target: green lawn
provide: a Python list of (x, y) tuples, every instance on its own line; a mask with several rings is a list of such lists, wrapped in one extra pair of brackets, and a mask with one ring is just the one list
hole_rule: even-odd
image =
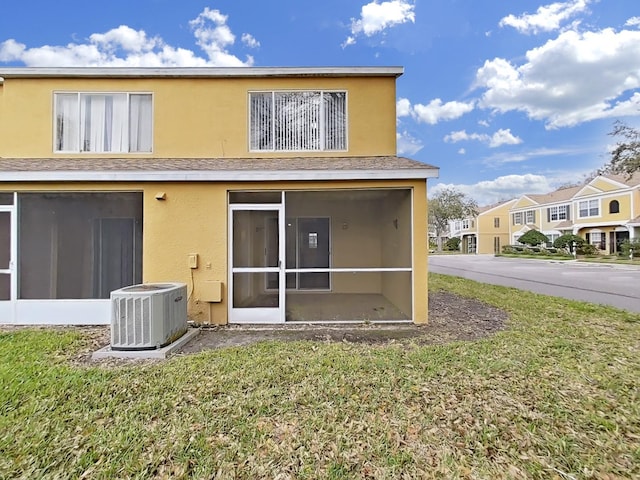
[(480, 299), (510, 312), (507, 330), (484, 341), (435, 346), (396, 343), (383, 346), (303, 342), (293, 343), (267, 342), (248, 347), (225, 349), (153, 363), (118, 366), (75, 366), (70, 360), (87, 345), (80, 330), (0, 330), (0, 478), (311, 478), (488, 478), (631, 478), (640, 476), (640, 316), (610, 309), (432, 274), (429, 286)]

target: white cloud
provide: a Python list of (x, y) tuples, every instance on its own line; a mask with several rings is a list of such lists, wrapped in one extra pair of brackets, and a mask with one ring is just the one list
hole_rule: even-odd
[(457, 153), (461, 155), (462, 155), (466, 154), (466, 150), (464, 148), (460, 148)]
[(434, 195), (439, 191), (446, 188), (455, 188), (476, 201), (480, 205), (489, 205), (504, 200), (515, 198), (527, 193), (534, 194), (539, 194), (551, 192), (556, 188), (546, 176), (528, 173), (521, 175), (511, 175), (501, 176), (491, 180), (486, 180), (473, 184), (445, 184), (441, 183), (429, 187), (429, 196)]
[(501, 19), (499, 23), (500, 27), (510, 26), (522, 33), (528, 34), (558, 30), (563, 22), (574, 16), (587, 10), (588, 0), (574, 0), (566, 2), (558, 2), (539, 7), (535, 14), (524, 14), (520, 16), (515, 16), (511, 14)]
[(259, 41), (254, 38), (251, 34), (247, 33), (243, 33), (241, 37), (242, 42), (248, 47), (251, 48), (257, 48), (261, 45)]
[(489, 127), (489, 122), (485, 120), (480, 120), (476, 123), (478, 123), (478, 125), (485, 127)]
[[(13, 38), (0, 43), (0, 62), (20, 62), (27, 66), (50, 67), (90, 66), (121, 67), (153, 67), (170, 66), (179, 67), (202, 66), (248, 66), (253, 64), (253, 58), (248, 55), (245, 62), (227, 50), (235, 44), (235, 36), (227, 24), (227, 16), (206, 7), (195, 19), (189, 22), (197, 44), (205, 53), (207, 57), (202, 57), (190, 50), (167, 45), (159, 36), (148, 37), (144, 30), (135, 30), (125, 25), (120, 26), (103, 33), (95, 33), (89, 36), (87, 43), (72, 43), (62, 46), (53, 46), (47, 45), (29, 48)], [(244, 43), (250, 46), (242, 36)], [(249, 35), (248, 40), (254, 38)]]
[(522, 143), (522, 140), (518, 137), (513, 135), (509, 129), (500, 129), (492, 135), (473, 133), (468, 133), (464, 130), (452, 132), (444, 137), (444, 141), (450, 143), (456, 143), (462, 141), (469, 141), (473, 140), (488, 144), (490, 148), (495, 148), (505, 144), (514, 145)]
[(408, 22), (415, 23), (415, 18), (414, 5), (406, 0), (393, 0), (380, 2), (377, 0), (371, 2), (362, 6), (361, 11), (360, 18), (351, 20), (351, 33), (342, 45), (343, 48), (356, 43), (356, 38), (361, 35), (368, 37), (378, 34), (389, 28)]
[(491, 138), (488, 145), (492, 148), (498, 147), (505, 144), (510, 145), (516, 145), (522, 143), (522, 139), (518, 137), (513, 135), (509, 129), (500, 129), (491, 136)]
[(486, 157), (482, 161), (483, 164), (490, 167), (499, 167), (505, 164), (514, 163), (518, 163), (538, 158), (549, 157), (554, 157), (557, 163), (562, 161), (561, 157), (583, 155), (590, 158), (597, 154), (602, 149), (598, 148), (595, 152), (592, 147), (584, 146), (574, 148), (569, 147), (561, 148), (539, 148), (517, 152), (499, 152)]
[(598, 31), (581, 33), (573, 31), (566, 31), (543, 45), (526, 53), (526, 62), (518, 66), (501, 57), (486, 61), (476, 74), (476, 86), (485, 89), (479, 106), (501, 113), (517, 110), (524, 112), (532, 119), (545, 120), (547, 128), (572, 126), (595, 119), (637, 115), (640, 103), (640, 92), (634, 91), (640, 87), (640, 30), (624, 30), (617, 32), (610, 28)]
[(409, 116), (411, 113), (411, 104), (409, 100), (405, 98), (399, 98), (396, 104), (396, 113), (397, 117), (402, 117)]
[(444, 141), (450, 143), (456, 143), (462, 141), (476, 140), (481, 141), (488, 142), (490, 138), (487, 134), (479, 134), (475, 133), (469, 134), (464, 130), (458, 131), (452, 132), (443, 138)]
[(471, 112), (475, 106), (475, 102), (471, 102), (467, 103), (454, 101), (443, 103), (441, 99), (436, 98), (427, 105), (419, 104), (415, 104), (412, 108), (411, 115), (416, 121), (433, 125), (441, 121), (451, 120), (459, 118), (465, 114)]
[(397, 151), (398, 155), (414, 155), (421, 150), (424, 146), (420, 140), (415, 138), (405, 131), (401, 132), (396, 132), (397, 146)]
[(625, 22), (625, 26), (640, 26), (640, 17), (636, 16), (630, 18)]

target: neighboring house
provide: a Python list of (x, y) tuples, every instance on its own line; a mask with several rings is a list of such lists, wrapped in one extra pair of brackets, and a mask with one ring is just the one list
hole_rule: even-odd
[(427, 323), (427, 179), (438, 175), (438, 168), (396, 155), (396, 81), (403, 69), (396, 67), (348, 68), (195, 68), (191, 69), (9, 68), (0, 71), (0, 323), (105, 324), (110, 320), (109, 292), (124, 286), (144, 282), (183, 282), (188, 285), (188, 317), (200, 323), (275, 323), (289, 321), (409, 320)]
[(549, 239), (549, 248), (559, 236), (563, 234), (562, 227), (571, 216), (571, 205), (573, 196), (581, 189), (580, 185), (561, 189), (545, 194), (529, 194), (521, 196), (513, 205), (510, 210), (509, 235), (509, 244), (517, 244), (520, 237), (529, 230), (535, 229), (546, 235)]
[(500, 253), (502, 246), (509, 244), (509, 210), (515, 204), (516, 200), (510, 200), (479, 208), (476, 216), (465, 219), (452, 221), (449, 225), (452, 235), (461, 239), (460, 249), (464, 253), (476, 253), (485, 254)]
[(517, 243), (520, 236), (530, 229), (537, 229), (547, 236), (550, 244), (561, 235), (569, 233), (579, 235), (591, 244), (595, 245), (601, 252), (611, 254), (619, 252), (621, 243), (628, 239), (640, 238), (640, 172), (629, 178), (623, 175), (601, 175), (583, 185), (560, 189), (548, 194), (536, 195), (531, 194), (520, 197), (511, 209), (510, 235), (511, 243)]

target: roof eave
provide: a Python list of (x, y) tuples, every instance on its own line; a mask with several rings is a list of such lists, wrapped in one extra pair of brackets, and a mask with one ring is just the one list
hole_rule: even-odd
[(78, 182), (82, 181), (109, 182), (139, 181), (152, 182), (183, 181), (202, 182), (265, 181), (364, 180), (405, 180), (437, 178), (439, 173), (439, 168), (429, 169), (364, 170), (283, 170), (261, 171), (233, 170), (226, 171), (192, 170), (142, 171), (25, 171), (3, 172), (1, 182)]
[(135, 68), (123, 67), (20, 67), (0, 69), (0, 76), (6, 79), (17, 78), (135, 78), (145, 77), (152, 78), (226, 78), (249, 77), (318, 77), (381, 76), (400, 77), (404, 72), (404, 68), (397, 66), (385, 67), (158, 67), (139, 67)]

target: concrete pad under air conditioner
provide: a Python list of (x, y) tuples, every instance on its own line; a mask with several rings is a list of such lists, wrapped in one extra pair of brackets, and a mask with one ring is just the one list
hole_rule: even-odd
[(196, 328), (189, 328), (185, 334), (170, 344), (160, 349), (146, 350), (112, 350), (110, 345), (98, 350), (92, 354), (92, 360), (98, 360), (111, 358), (128, 359), (165, 359), (183, 346), (192, 339), (199, 334), (200, 330)]

